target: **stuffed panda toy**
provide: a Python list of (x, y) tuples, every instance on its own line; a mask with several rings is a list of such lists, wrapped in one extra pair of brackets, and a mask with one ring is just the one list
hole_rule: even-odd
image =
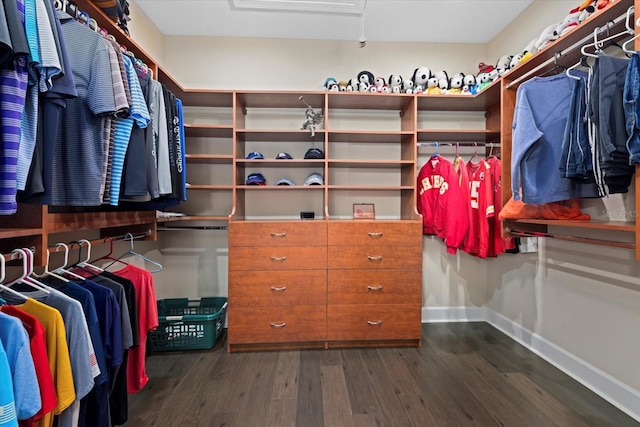
[(396, 74), (393, 74), (389, 76), (388, 83), (389, 91), (392, 93), (402, 93), (402, 88), (403, 80), (401, 76)]
[(427, 82), (431, 75), (431, 70), (427, 67), (423, 66), (415, 69), (412, 78), (414, 90), (414, 93), (422, 93), (427, 86)]

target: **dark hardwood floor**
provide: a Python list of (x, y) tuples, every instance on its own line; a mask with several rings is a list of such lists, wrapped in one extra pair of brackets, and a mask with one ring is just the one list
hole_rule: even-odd
[(640, 424), (586, 388), (486, 323), (423, 324), (423, 344), (421, 348), (392, 348), (226, 353), (224, 339), (212, 350), (175, 353), (158, 353), (147, 358), (147, 370), (150, 380), (144, 390), (130, 397), (129, 420), (125, 427), (214, 426), (264, 427), (313, 426), (342, 427), (396, 426), (400, 427), (487, 426), (565, 427), (570, 426), (617, 427), (636, 426)]

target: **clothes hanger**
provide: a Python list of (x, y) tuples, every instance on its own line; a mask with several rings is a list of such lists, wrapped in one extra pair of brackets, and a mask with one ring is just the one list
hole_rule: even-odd
[(10, 294), (19, 298), (21, 301), (24, 300), (26, 301), (29, 298), (15, 290), (14, 290), (8, 286), (2, 284), (5, 278), (5, 258), (3, 254), (0, 254), (0, 290), (5, 291)]
[(569, 77), (576, 80), (580, 80), (584, 78), (571, 74), (571, 71), (574, 71), (578, 67), (580, 66), (586, 68), (590, 68), (591, 66), (588, 62), (587, 57), (583, 56), (577, 63), (571, 66), (566, 69), (565, 74)]
[(563, 73), (567, 70), (567, 67), (563, 65), (559, 64), (558, 60), (561, 56), (561, 52), (556, 52), (554, 55), (554, 67), (539, 75), (539, 77), (541, 77), (553, 75), (559, 73), (561, 69)]
[(108, 240), (110, 244), (110, 245), (108, 254), (105, 255), (94, 260), (93, 263), (100, 260), (109, 260), (123, 264), (126, 266), (130, 264), (120, 259), (116, 258), (112, 256), (113, 252), (113, 242), (114, 242), (113, 238), (109, 237), (108, 237), (104, 239), (105, 244)]
[[(91, 269), (98, 272), (103, 272), (104, 269), (89, 263), (91, 255), (91, 242), (85, 239), (81, 239), (78, 241), (79, 247), (79, 262), (75, 265), (86, 270)], [(84, 242), (87, 246), (87, 256), (84, 261), (80, 261), (82, 250), (82, 246)]]
[(48, 294), (51, 292), (46, 285), (34, 279), (29, 277), (29, 276), (33, 270), (33, 263), (31, 251), (28, 249), (21, 248), (12, 250), (12, 254), (17, 255), (22, 258), (23, 262), (23, 271), (21, 276), (15, 280), (9, 283), (8, 286), (15, 284), (24, 284), (31, 287), (44, 292)]
[[(56, 243), (56, 252), (59, 247), (63, 247), (65, 249), (64, 262), (62, 266), (57, 268), (53, 271), (56, 274), (63, 274), (72, 278), (73, 279), (77, 279), (81, 281), (85, 281), (85, 278), (70, 271), (66, 269), (68, 262), (68, 257), (70, 248), (67, 244), (63, 243)], [(71, 243), (74, 244), (78, 242)]]
[[(633, 18), (632, 17), (634, 14), (634, 4), (627, 9), (625, 25), (626, 28), (629, 33), (632, 34), (634, 33), (633, 25), (631, 23)], [(631, 49), (628, 47), (629, 43), (633, 43), (639, 36), (640, 38), (640, 33), (639, 33), (631, 38), (624, 42), (622, 46), (622, 50), (628, 55), (632, 55), (637, 52), (635, 48)]]
[[(133, 234), (129, 233), (125, 234), (125, 239), (130, 238), (130, 249), (119, 257), (118, 258), (118, 262), (122, 258), (131, 255), (136, 256), (153, 265), (156, 266), (156, 270), (148, 270), (152, 273), (156, 273), (162, 271), (163, 267), (161, 264), (154, 261), (134, 251), (134, 239)], [(105, 267), (107, 268), (117, 261), (115, 261)]]
[[(46, 262), (44, 266), (44, 270), (42, 274), (40, 275), (33, 274), (37, 277), (43, 278), (44, 277), (50, 276), (62, 281), (66, 283), (70, 282), (70, 280), (60, 275), (59, 275), (52, 271), (49, 271), (50, 253), (50, 251), (47, 247), (46, 252), (47, 256), (46, 257)], [(61, 247), (59, 243), (56, 246), (56, 253), (60, 247)]]
[(474, 151), (472, 155), (468, 161), (470, 163), (472, 163), (474, 159), (478, 158), (479, 159), (480, 159), (477, 153), (477, 150), (478, 146), (477, 142), (475, 142), (473, 143)]
[(439, 145), (437, 141), (434, 141), (435, 149), (435, 150), (431, 157), (434, 158), (439, 156)]

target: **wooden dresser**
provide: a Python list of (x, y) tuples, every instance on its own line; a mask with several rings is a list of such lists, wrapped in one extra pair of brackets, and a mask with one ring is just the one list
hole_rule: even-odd
[(422, 281), (421, 223), (405, 221), (253, 221), (229, 223), (229, 278), (228, 351), (272, 349), (383, 345), (420, 345)]
[(335, 221), (328, 224), (328, 273), (327, 340), (329, 346), (360, 345), (378, 345), (383, 341), (396, 344), (420, 345), (421, 328), (422, 278), (421, 223), (406, 221)]
[(228, 347), (230, 351), (247, 348), (256, 349), (274, 347), (324, 347), (326, 338), (327, 284), (327, 223), (323, 221), (275, 222), (231, 222), (229, 229), (229, 278)]

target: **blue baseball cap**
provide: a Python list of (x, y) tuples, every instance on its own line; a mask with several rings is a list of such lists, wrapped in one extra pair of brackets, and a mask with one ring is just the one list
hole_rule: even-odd
[(285, 152), (280, 152), (282, 153), (277, 154), (276, 159), (292, 159), (292, 156), (289, 154)]
[(246, 157), (246, 159), (264, 159), (264, 158), (263, 154), (259, 152), (253, 151), (254, 152), (250, 152)]
[(249, 174), (246, 181), (246, 185), (266, 185), (266, 181), (264, 177), (261, 173), (251, 173), (253, 174)]
[(324, 159), (324, 153), (321, 149), (317, 148), (311, 148), (304, 154), (304, 159)]

